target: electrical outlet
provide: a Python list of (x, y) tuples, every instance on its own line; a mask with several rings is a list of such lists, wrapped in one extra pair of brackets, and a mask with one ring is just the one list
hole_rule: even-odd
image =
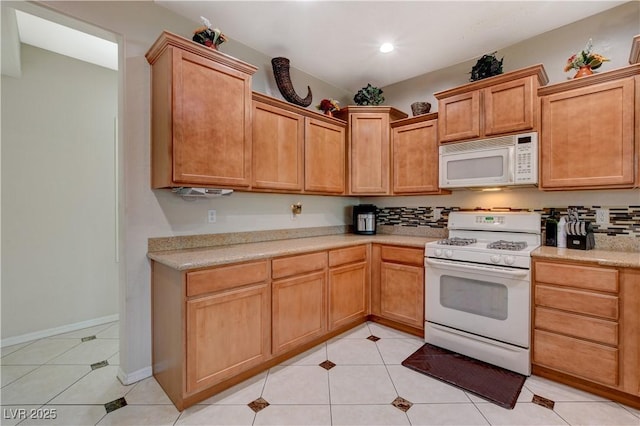
[(216, 210), (208, 210), (208, 214), (207, 219), (208, 219), (208, 223), (215, 223), (217, 219), (217, 217)]
[(433, 220), (436, 221), (440, 220), (441, 218), (441, 214), (442, 208), (438, 208), (436, 207), (434, 208), (433, 209)]
[(609, 222), (609, 209), (607, 208), (599, 208), (595, 210), (596, 212), (595, 224), (608, 224)]

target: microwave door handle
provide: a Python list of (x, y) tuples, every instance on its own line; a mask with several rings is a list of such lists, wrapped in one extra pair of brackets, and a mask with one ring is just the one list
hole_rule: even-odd
[(517, 160), (515, 153), (515, 148), (511, 146), (508, 149), (508, 154), (509, 156), (507, 160), (508, 166), (508, 171), (509, 177), (508, 181), (511, 183), (515, 183), (515, 163)]

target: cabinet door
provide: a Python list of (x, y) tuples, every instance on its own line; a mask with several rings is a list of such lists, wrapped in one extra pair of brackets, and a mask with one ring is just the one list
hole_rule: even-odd
[(326, 271), (292, 277), (292, 278), (272, 282), (273, 324), (272, 336), (273, 340), (273, 353), (276, 354), (284, 352), (323, 334), (326, 329)]
[(266, 360), (270, 355), (271, 310), (269, 284), (262, 283), (232, 291), (216, 293), (209, 296), (191, 299), (186, 302), (186, 387), (187, 393), (198, 391), (237, 374)]
[(197, 55), (173, 48), (173, 87), (164, 90), (173, 90), (173, 181), (179, 184), (190, 185), (219, 185), (241, 187), (248, 187), (250, 183), (251, 144), (251, 79), (249, 75)]
[(303, 169), (304, 118), (298, 114), (254, 101), (253, 106), (253, 148), (253, 167), (252, 186), (256, 188), (267, 189), (299, 191), (302, 189)]
[(484, 134), (488, 136), (508, 133), (520, 131), (529, 131), (534, 128), (534, 122), (535, 102), (537, 98), (534, 92), (533, 76), (524, 78), (489, 87), (483, 90), (484, 116)]
[(387, 194), (389, 190), (389, 175), (390, 139), (389, 114), (383, 113), (355, 113), (350, 115), (350, 167), (350, 188), (351, 194), (382, 194)]
[(541, 186), (546, 189), (621, 187), (632, 187), (634, 183), (634, 78), (626, 78), (615, 81), (602, 83), (563, 92), (542, 96), (542, 132), (540, 141), (541, 163)]
[(311, 118), (305, 118), (305, 171), (304, 190), (311, 192), (342, 194), (345, 190), (345, 128)]
[(439, 142), (445, 142), (456, 141), (480, 137), (481, 133), (480, 122), (480, 91), (476, 90), (475, 91), (464, 93), (439, 100), (438, 112), (439, 124)]
[(400, 322), (419, 328), (424, 328), (424, 267), (419, 267), (385, 262), (383, 261), (380, 266), (380, 315), (386, 318)]
[(369, 284), (367, 262), (360, 262), (330, 269), (329, 274), (329, 331), (366, 316), (368, 312), (368, 290)]
[(439, 164), (437, 133), (437, 120), (428, 121), (394, 128), (392, 140), (393, 146), (393, 194), (408, 194), (437, 192), (439, 188), (438, 176)]

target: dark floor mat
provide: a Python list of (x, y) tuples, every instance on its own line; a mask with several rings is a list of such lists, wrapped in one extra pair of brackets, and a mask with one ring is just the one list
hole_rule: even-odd
[(505, 408), (513, 409), (525, 381), (526, 376), (432, 345), (427, 343), (402, 362), (404, 366), (460, 388)]

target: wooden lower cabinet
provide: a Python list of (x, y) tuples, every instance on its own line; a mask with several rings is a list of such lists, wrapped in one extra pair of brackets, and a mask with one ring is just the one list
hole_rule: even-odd
[(186, 357), (187, 393), (197, 391), (235, 375), (266, 360), (270, 355), (271, 312), (269, 284), (265, 282), (232, 291), (218, 293), (186, 302)]
[(408, 331), (421, 336), (424, 329), (424, 303), (425, 299), (424, 286), (424, 268), (423, 264), (424, 250), (416, 248), (381, 245), (374, 244), (372, 250), (372, 314), (384, 320), (389, 320), (409, 327)]
[(327, 331), (326, 316), (327, 268), (327, 252), (314, 253), (276, 259), (272, 260), (272, 273), (274, 279), (272, 283), (272, 350), (274, 354), (283, 353), (301, 344), (323, 335)]
[(564, 261), (533, 259), (533, 317), (532, 372), (633, 406), (640, 407), (640, 270), (600, 266), (586, 263), (576, 263)]
[(368, 250), (365, 245), (329, 251), (329, 262), (328, 317), (328, 325), (330, 331), (347, 324), (366, 318), (369, 312), (369, 273)]
[(152, 317), (153, 375), (179, 411), (195, 402), (194, 397), (221, 382), (259, 365), (271, 357), (271, 291), (269, 277), (269, 261), (262, 261), (242, 263), (193, 271), (179, 271), (156, 262), (152, 262)]

